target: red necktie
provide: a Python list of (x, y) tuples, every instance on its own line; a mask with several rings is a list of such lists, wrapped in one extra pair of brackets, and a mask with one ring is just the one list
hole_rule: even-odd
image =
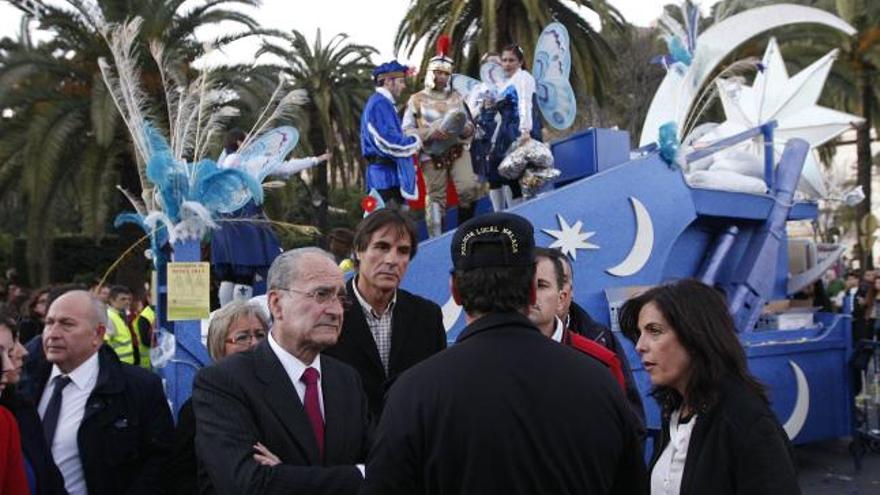
[(321, 413), (318, 396), (318, 388), (319, 372), (314, 368), (308, 367), (303, 373), (300, 379), (306, 386), (304, 401), (305, 411), (308, 417), (315, 435), (319, 451), (319, 456), (323, 461), (324, 451), (324, 422)]

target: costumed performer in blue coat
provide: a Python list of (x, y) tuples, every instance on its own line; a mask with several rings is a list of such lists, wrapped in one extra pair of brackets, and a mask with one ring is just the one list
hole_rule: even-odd
[(401, 125), (401, 121), (395, 106), (395, 99), (399, 97), (405, 87), (407, 68), (396, 61), (392, 60), (377, 67), (372, 73), (377, 90), (368, 100), (361, 117), (360, 137), (362, 152), (368, 164), (366, 172), (366, 186), (368, 190), (376, 189), (386, 204), (395, 203), (400, 206), (405, 206), (405, 200), (416, 200), (418, 195), (413, 157), (421, 148), (421, 139), (416, 135), (404, 135)]
[[(212, 231), (211, 250), (212, 273), (221, 280), (218, 296), (221, 307), (234, 299), (248, 301), (253, 295), (253, 285), (265, 279), (269, 266), (282, 251), (278, 238), (272, 230), (261, 206), (252, 199), (241, 208), (232, 213), (220, 216), (220, 228)], [(256, 178), (260, 170), (251, 170), (253, 164), (242, 162), (239, 158), (239, 148), (246, 138), (246, 133), (240, 129), (232, 129), (226, 134), (225, 145), (226, 156), (217, 164), (221, 168), (237, 168), (248, 172)], [(284, 161), (273, 168), (271, 175), (285, 179), (292, 175), (329, 159), (331, 153), (325, 153), (319, 156)]]
[(495, 98), (487, 97), (483, 99), (481, 111), (476, 120), (477, 124), (482, 129), (482, 144), (475, 141), (473, 149), (478, 156), (473, 157), (478, 173), (485, 176), (490, 186), (489, 195), (494, 211), (501, 211), (517, 204), (521, 201), (522, 192), (518, 180), (507, 179), (498, 173), (498, 167), (517, 141), (529, 138), (542, 141), (542, 122), (538, 112), (535, 93), (536, 83), (534, 78), (524, 67), (524, 52), (518, 45), (508, 45), (502, 49), (500, 63), (507, 78), (497, 90)]

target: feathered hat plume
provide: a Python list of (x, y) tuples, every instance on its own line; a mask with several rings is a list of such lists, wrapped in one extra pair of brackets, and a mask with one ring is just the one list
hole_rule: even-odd
[(436, 46), (436, 55), (429, 60), (428, 71), (433, 71), (440, 70), (448, 73), (452, 73), (453, 65), (453, 61), (448, 55), (450, 51), (451, 43), (451, 39), (448, 34), (443, 34), (437, 39)]

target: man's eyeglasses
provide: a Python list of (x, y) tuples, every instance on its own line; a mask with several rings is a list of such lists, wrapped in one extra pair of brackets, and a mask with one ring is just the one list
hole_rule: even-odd
[(261, 329), (250, 332), (246, 332), (238, 333), (235, 335), (226, 339), (225, 342), (231, 344), (242, 346), (251, 344), (253, 342), (261, 342), (266, 336), (266, 332)]
[(311, 291), (306, 291), (290, 288), (276, 288), (277, 290), (281, 290), (298, 293), (310, 298), (312, 298), (319, 304), (327, 304), (337, 300), (345, 309), (351, 306), (352, 302), (350, 298), (344, 290), (338, 291), (331, 288), (318, 288)]

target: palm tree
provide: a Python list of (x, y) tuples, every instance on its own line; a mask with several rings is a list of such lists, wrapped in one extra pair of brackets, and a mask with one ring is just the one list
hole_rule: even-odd
[[(293, 85), (307, 90), (310, 101), (305, 106), (307, 124), (302, 133), (306, 146), (313, 153), (320, 153), (327, 149), (334, 151), (334, 157), (330, 160), (331, 178), (334, 188), (336, 177), (340, 177), (343, 188), (348, 187), (351, 180), (351, 168), (360, 163), (358, 122), (364, 105), (373, 90), (370, 55), (377, 52), (372, 46), (349, 43), (347, 34), (337, 34), (324, 45), (319, 28), (313, 44), (309, 44), (302, 32), (295, 30), (285, 37), (289, 47), (266, 42), (258, 52), (258, 56), (269, 53), (281, 58), (288, 64), (281, 69), (291, 77)], [(327, 227), (328, 169), (326, 162), (313, 169), (312, 182), (314, 190), (318, 227), (323, 230)]]
[[(201, 52), (201, 44), (195, 39), (194, 32), (200, 26), (227, 21), (236, 22), (250, 31), (258, 25), (247, 15), (228, 9), (230, 4), (257, 5), (259, 0), (208, 0), (183, 7), (184, 0), (147, 0), (139, 2), (99, 1), (94, 5), (78, 0), (69, 0), (65, 7), (42, 1), (8, 0), (24, 12), (37, 11), (41, 28), (53, 32), (52, 40), (35, 46), (31, 41), (26, 18), (19, 40), (4, 39), (0, 53), (0, 110), (4, 111), (0, 124), (0, 196), (20, 193), (26, 197), (28, 272), (33, 283), (48, 282), (52, 234), (57, 225), (50, 213), (64, 188), (74, 188), (82, 218), (82, 229), (98, 240), (104, 233), (116, 182), (137, 193), (146, 183), (145, 174), (135, 166), (126, 134), (120, 125), (118, 115), (100, 75), (97, 59), (108, 55), (108, 49), (94, 22), (96, 13), (111, 23), (138, 16), (144, 19), (141, 35), (143, 40), (158, 39), (166, 41), (167, 49), (190, 61)], [(142, 72), (145, 84), (160, 104), (159, 76), (154, 68)], [(146, 59), (146, 43), (142, 52)]]
[(579, 101), (585, 102), (591, 96), (601, 103), (604, 99), (609, 69), (616, 59), (610, 45), (580, 14), (565, 4), (572, 4), (589, 9), (598, 14), (604, 29), (623, 30), (625, 22), (620, 14), (604, 0), (575, 0), (569, 3), (558, 0), (535, 1), (525, 0), (414, 0), (399, 26), (395, 41), (395, 51), (405, 49), (408, 56), (422, 43), (431, 48), (425, 52), (423, 67), (433, 54), (432, 50), (440, 34), (449, 34), (457, 50), (452, 54), (458, 71), (468, 74), (477, 74), (480, 57), (486, 52), (497, 51), (507, 44), (517, 43), (525, 50), (527, 60), (531, 60), (536, 42), (544, 26), (555, 20), (566, 26), (571, 36), (572, 70), (572, 83)]

